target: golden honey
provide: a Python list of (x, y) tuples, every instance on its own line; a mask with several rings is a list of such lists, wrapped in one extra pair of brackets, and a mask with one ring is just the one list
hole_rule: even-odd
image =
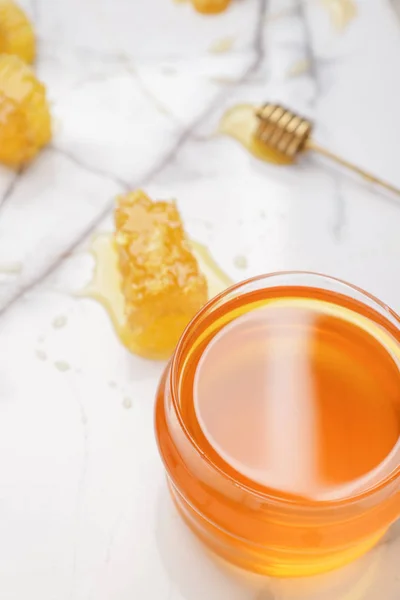
[(213, 300), (200, 312), (183, 335), (158, 391), (156, 414), (156, 432), (172, 495), (184, 519), (210, 549), (233, 563), (251, 570), (280, 577), (308, 575), (336, 568), (360, 556), (376, 544), (400, 514), (400, 323), (395, 314), (363, 292), (339, 281), (311, 274), (284, 274), (256, 279), (234, 287)]
[(194, 7), (198, 12), (205, 14), (216, 14), (225, 11), (231, 3), (231, 0), (191, 0)]
[(45, 87), (37, 79), (31, 68), (26, 65), (21, 59), (14, 55), (0, 54), (0, 162), (14, 168), (21, 167), (33, 159), (36, 155), (51, 139), (51, 120)]
[(126, 323), (132, 350), (149, 358), (169, 358), (184, 328), (197, 311), (206, 303), (208, 296), (207, 281), (200, 271), (196, 260), (189, 246), (178, 210), (174, 202), (159, 201), (155, 203), (141, 190), (118, 197), (115, 218), (116, 230), (114, 238), (121, 276), (121, 289), (124, 296)]
[(12, 0), (0, 0), (0, 53), (16, 55), (24, 61), (28, 63), (32, 63), (35, 57), (35, 35), (31, 23), (21, 7)]
[(256, 136), (259, 125), (259, 120), (257, 116), (257, 109), (254, 105), (248, 104), (241, 104), (228, 109), (223, 116), (219, 124), (219, 133), (226, 135), (236, 140), (254, 156), (263, 161), (278, 165), (288, 165), (293, 164), (293, 159), (271, 148)]

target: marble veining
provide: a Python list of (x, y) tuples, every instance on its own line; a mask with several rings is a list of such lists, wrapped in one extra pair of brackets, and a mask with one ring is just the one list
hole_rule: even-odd
[(315, 138), (327, 147), (400, 187), (398, 119), (400, 100), (400, 6), (398, 0), (354, 0), (351, 16), (339, 27), (327, 0), (235, 0), (227, 13), (208, 18), (197, 15), (188, 3), (159, 0), (140, 2), (124, 0), (22, 0), (38, 34), (37, 74), (47, 85), (54, 122), (54, 140), (32, 165), (16, 173), (0, 167), (0, 448), (5, 459), (0, 470), (0, 504), (3, 517), (0, 550), (1, 598), (23, 600), (29, 595), (42, 600), (148, 600), (378, 600), (398, 600), (400, 593), (398, 566), (400, 531), (397, 525), (381, 545), (361, 561), (333, 575), (297, 582), (269, 580), (238, 573), (210, 558), (181, 523), (169, 501), (153, 434), (153, 398), (163, 366), (130, 355), (119, 343), (102, 306), (78, 295), (90, 279), (94, 262), (88, 251), (93, 234), (111, 230), (114, 196), (139, 184), (157, 198), (176, 198), (190, 236), (207, 246), (219, 265), (233, 280), (279, 269), (308, 269), (344, 278), (374, 293), (400, 311), (400, 199), (388, 196), (316, 156), (308, 155), (297, 166), (279, 167), (258, 162), (233, 140), (217, 134), (219, 122), (226, 109), (237, 104), (279, 101), (315, 120)]

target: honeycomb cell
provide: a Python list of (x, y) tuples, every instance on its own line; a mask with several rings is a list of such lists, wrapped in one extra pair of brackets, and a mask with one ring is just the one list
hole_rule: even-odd
[(122, 339), (130, 350), (149, 358), (162, 359), (169, 357), (186, 325), (193, 316), (207, 301), (208, 292), (206, 279), (199, 271), (198, 263), (192, 253), (175, 203), (163, 201), (153, 202), (143, 191), (137, 191), (118, 198), (115, 214), (115, 232), (114, 241), (117, 250), (122, 283), (122, 291), (125, 302), (125, 332)]
[(32, 63), (35, 57), (35, 35), (31, 23), (22, 9), (11, 0), (0, 0), (0, 53), (15, 54), (27, 63)]
[(3, 54), (0, 58), (0, 162), (12, 167), (18, 167), (30, 161), (42, 147), (48, 143), (51, 137), (51, 119), (46, 98), (45, 87), (39, 82), (30, 68), (16, 56)]

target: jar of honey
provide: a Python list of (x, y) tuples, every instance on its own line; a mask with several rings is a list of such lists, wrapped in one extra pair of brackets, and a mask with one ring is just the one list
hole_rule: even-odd
[(199, 312), (186, 329), (160, 383), (156, 406), (156, 436), (167, 473), (170, 492), (181, 515), (198, 537), (216, 554), (243, 568), (278, 577), (310, 575), (336, 568), (359, 557), (375, 545), (400, 515), (400, 320), (392, 310), (362, 290), (333, 278), (309, 273), (281, 273), (259, 277), (235, 285), (213, 299)]

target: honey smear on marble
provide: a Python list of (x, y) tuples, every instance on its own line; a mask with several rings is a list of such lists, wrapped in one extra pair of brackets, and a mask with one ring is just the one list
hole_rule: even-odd
[(227, 110), (220, 121), (219, 128), (219, 133), (229, 136), (236, 140), (254, 156), (262, 161), (280, 165), (287, 165), (294, 164), (292, 160), (286, 156), (270, 148), (257, 138), (256, 134), (259, 123), (255, 106), (250, 104), (241, 104)]
[(357, 13), (357, 6), (354, 0), (321, 0), (322, 3), (329, 12), (330, 17), (333, 24), (337, 30), (341, 30), (345, 29), (352, 20), (356, 17)]
[[(180, 222), (174, 221), (175, 225), (171, 230), (171, 218), (176, 219), (178, 214), (174, 203), (154, 203), (139, 191), (133, 200), (142, 202), (139, 212), (128, 210), (129, 215), (134, 216), (133, 238), (125, 239), (117, 236), (121, 229), (121, 222), (117, 223), (116, 234), (100, 234), (93, 239), (91, 251), (95, 259), (95, 268), (92, 282), (80, 295), (93, 298), (105, 307), (121, 341), (130, 351), (151, 359), (164, 359), (170, 356), (185, 326), (191, 318), (210, 298), (229, 286), (231, 281), (216, 264), (205, 247), (198, 243), (187, 240)], [(152, 214), (151, 206), (156, 214)]]
[(231, 36), (229, 37), (221, 38), (212, 44), (209, 50), (210, 53), (215, 54), (222, 54), (227, 53), (231, 51), (233, 47), (235, 42), (235, 38)]

